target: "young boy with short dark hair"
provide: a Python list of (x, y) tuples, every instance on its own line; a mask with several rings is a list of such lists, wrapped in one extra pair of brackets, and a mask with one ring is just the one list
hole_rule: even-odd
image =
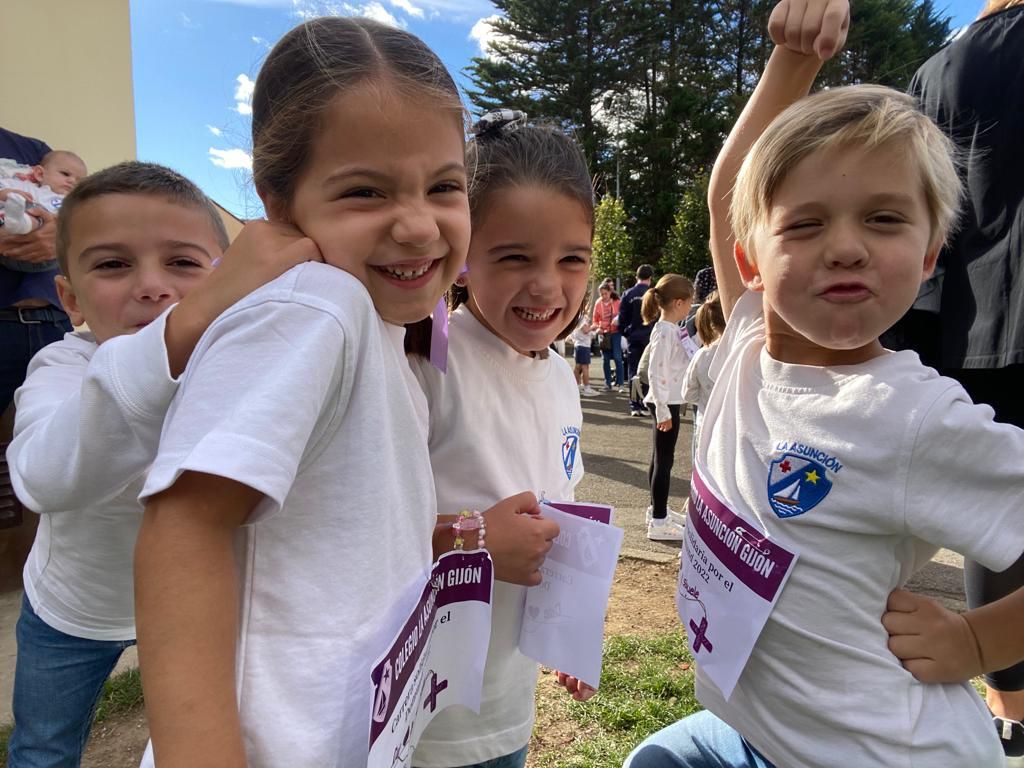
[(248, 226), (213, 277), (212, 269), (229, 244), (227, 234), (216, 208), (191, 181), (162, 166), (129, 161), (85, 178), (65, 199), (58, 219), (57, 254), (62, 274), (56, 280), (59, 295), (74, 324), (88, 327), (44, 348), (30, 363), (27, 379), (16, 395), (15, 437), (7, 453), (14, 490), (27, 508), (43, 515), (24, 572), (25, 595), (17, 628), (18, 651), (13, 706), (15, 725), (10, 742), (10, 766), (78, 765), (104, 682), (125, 648), (134, 644), (133, 549), (143, 510), (137, 499), (157, 447), (166, 410), (191, 351), (205, 327), (238, 298), (296, 264), (317, 256), (315, 245), (287, 228), (263, 223)]

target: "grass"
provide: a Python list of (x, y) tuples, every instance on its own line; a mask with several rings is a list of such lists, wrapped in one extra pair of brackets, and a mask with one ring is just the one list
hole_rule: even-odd
[(674, 632), (650, 637), (618, 636), (608, 638), (605, 644), (600, 692), (587, 703), (573, 702), (566, 696), (546, 697), (539, 708), (539, 720), (546, 722), (556, 719), (571, 725), (565, 745), (553, 745), (538, 752), (537, 768), (619, 768), (633, 747), (648, 735), (700, 709), (694, 695), (691, 662), (682, 633)]
[[(143, 698), (140, 674), (138, 669), (130, 669), (107, 680), (94, 719), (94, 725), (112, 717), (135, 710), (143, 705)], [(9, 724), (0, 725), (0, 765), (6, 765), (8, 753), (8, 742), (13, 727)]]

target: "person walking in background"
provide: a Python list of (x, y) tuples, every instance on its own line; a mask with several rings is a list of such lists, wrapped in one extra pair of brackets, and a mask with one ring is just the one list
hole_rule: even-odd
[(614, 387), (619, 389), (623, 384), (623, 366), (621, 344), (621, 334), (619, 333), (618, 318), (620, 306), (620, 298), (610, 280), (606, 280), (599, 288), (600, 299), (595, 304), (593, 315), (593, 324), (598, 332), (602, 357), (606, 392), (613, 389), (612, 362), (615, 362)]
[[(628, 346), (626, 357), (626, 380), (630, 382), (637, 376), (641, 358), (648, 345), (653, 324), (644, 324), (641, 311), (642, 303), (644, 296), (650, 288), (653, 275), (653, 266), (645, 264), (637, 268), (635, 285), (625, 291), (622, 297), (619, 310), (619, 329)], [(646, 409), (641, 399), (630, 395), (630, 416), (641, 417), (646, 415)]]
[[(937, 287), (938, 323), (932, 314), (912, 311), (903, 323), (907, 343), (944, 374), (960, 381), (974, 402), (992, 406), (996, 420), (1024, 428), (1024, 407), (1018, 394), (1024, 386), (1024, 185), (1024, 143), (1024, 56), (1024, 0), (989, 0), (979, 17), (961, 36), (923, 64), (911, 81), (910, 90), (922, 108), (963, 151), (967, 199), (958, 229), (940, 258), (944, 272)], [(988, 704), (1007, 757), (1024, 758), (1024, 667), (1022, 663), (986, 676)], [(1005, 571), (997, 574), (968, 559), (964, 566), (968, 606), (972, 609), (999, 599), (1024, 585), (1023, 557)], [(921, 328), (928, 328), (927, 338), (920, 335)]]

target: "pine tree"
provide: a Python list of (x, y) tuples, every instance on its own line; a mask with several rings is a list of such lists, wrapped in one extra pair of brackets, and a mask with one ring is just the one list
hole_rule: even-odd
[(595, 216), (591, 273), (596, 282), (609, 278), (616, 280), (626, 277), (633, 269), (633, 243), (628, 229), (629, 223), (625, 209), (620, 200), (610, 195), (603, 198), (595, 209)]
[(712, 265), (708, 246), (708, 233), (710, 229), (710, 220), (707, 202), (708, 176), (701, 176), (696, 179), (681, 196), (659, 265), (660, 270), (664, 273), (674, 273), (683, 275), (692, 279), (700, 269)]

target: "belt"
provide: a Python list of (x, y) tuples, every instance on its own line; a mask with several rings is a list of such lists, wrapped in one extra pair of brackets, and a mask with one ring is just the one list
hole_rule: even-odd
[(62, 323), (68, 320), (66, 313), (51, 306), (45, 307), (13, 307), (0, 310), (0, 322), (17, 322), (23, 324)]

